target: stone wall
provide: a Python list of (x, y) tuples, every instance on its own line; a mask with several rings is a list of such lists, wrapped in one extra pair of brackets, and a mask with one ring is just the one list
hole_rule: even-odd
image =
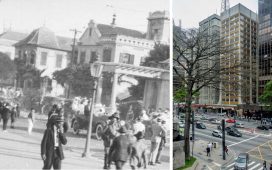
[(185, 165), (185, 155), (183, 147), (184, 147), (184, 141), (180, 141), (176, 142), (173, 142), (173, 169), (176, 169), (181, 167)]

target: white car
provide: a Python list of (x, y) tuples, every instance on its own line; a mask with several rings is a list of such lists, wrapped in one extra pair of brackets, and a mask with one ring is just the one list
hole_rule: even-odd
[(222, 132), (218, 130), (214, 130), (212, 133), (213, 136), (217, 137), (222, 138)]
[(240, 128), (244, 128), (244, 124), (240, 122), (236, 122), (235, 125), (235, 127)]
[(220, 120), (214, 119), (210, 121), (211, 123), (216, 124), (220, 124), (222, 122)]

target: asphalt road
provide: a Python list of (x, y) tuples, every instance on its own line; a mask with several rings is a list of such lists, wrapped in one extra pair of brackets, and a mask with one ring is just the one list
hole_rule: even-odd
[[(272, 160), (272, 139), (270, 131), (263, 131), (255, 129), (260, 122), (252, 121), (249, 122), (245, 121), (239, 121), (245, 123), (245, 128), (238, 129), (242, 132), (242, 137), (235, 137), (225, 134), (226, 144), (235, 154), (235, 158), (229, 163), (220, 169), (233, 169), (234, 162), (239, 153), (249, 153), (250, 157), (249, 170), (257, 170), (262, 169), (262, 164), (265, 159), (267, 162), (267, 167), (269, 167), (268, 165)], [(206, 125), (207, 129), (199, 129), (195, 128), (195, 134), (196, 140), (199, 139), (204, 140), (208, 142), (213, 142), (222, 143), (222, 139), (217, 137), (212, 136), (212, 131), (218, 128), (216, 124), (212, 124), (207, 121), (201, 121)], [(207, 117), (215, 117), (213, 114)], [(231, 125), (230, 123), (225, 126)], [(254, 129), (254, 134), (252, 130), (252, 129)]]

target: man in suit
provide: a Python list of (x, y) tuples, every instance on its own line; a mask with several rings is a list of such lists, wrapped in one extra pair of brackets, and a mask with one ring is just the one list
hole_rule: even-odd
[(44, 162), (44, 166), (43, 169), (49, 169), (53, 166), (54, 169), (61, 169), (61, 162), (64, 158), (63, 150), (62, 147), (62, 143), (64, 146), (67, 142), (67, 140), (64, 134), (66, 130), (68, 129), (64, 127), (64, 133), (63, 132), (63, 127), (61, 127), (61, 122), (60, 124), (58, 115), (53, 113), (49, 118), (47, 125), (47, 129), (45, 130), (41, 145), (41, 156)]
[(120, 135), (114, 139), (109, 151), (109, 155), (111, 158), (111, 160), (115, 162), (115, 165), (117, 170), (121, 170), (123, 166), (127, 160), (128, 156), (129, 156), (130, 148), (130, 144), (128, 135), (126, 133), (127, 131), (125, 127), (123, 126), (122, 126), (119, 131)]
[(6, 130), (7, 128), (7, 124), (10, 117), (10, 107), (9, 103), (5, 103), (2, 111), (3, 126), (3, 131), (6, 132), (8, 131)]
[(152, 124), (152, 130), (151, 145), (150, 154), (149, 165), (157, 165), (155, 164), (159, 148), (159, 145), (161, 141), (161, 135), (163, 128), (162, 130), (161, 123), (161, 119), (159, 118), (157, 118), (157, 122), (154, 121)]

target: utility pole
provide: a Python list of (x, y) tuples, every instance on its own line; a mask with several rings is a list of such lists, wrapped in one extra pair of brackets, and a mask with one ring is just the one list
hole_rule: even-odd
[(222, 125), (222, 146), (223, 160), (226, 160), (225, 149), (225, 119), (222, 119), (221, 123)]
[[(79, 31), (76, 29), (71, 29), (69, 30), (74, 32), (73, 44), (72, 47), (71, 63), (71, 65), (72, 65), (76, 64), (74, 63), (75, 57), (74, 55), (75, 53), (76, 37), (77, 33), (81, 33), (81, 31)], [(68, 83), (68, 86), (66, 98), (69, 98), (70, 96), (70, 86)]]

